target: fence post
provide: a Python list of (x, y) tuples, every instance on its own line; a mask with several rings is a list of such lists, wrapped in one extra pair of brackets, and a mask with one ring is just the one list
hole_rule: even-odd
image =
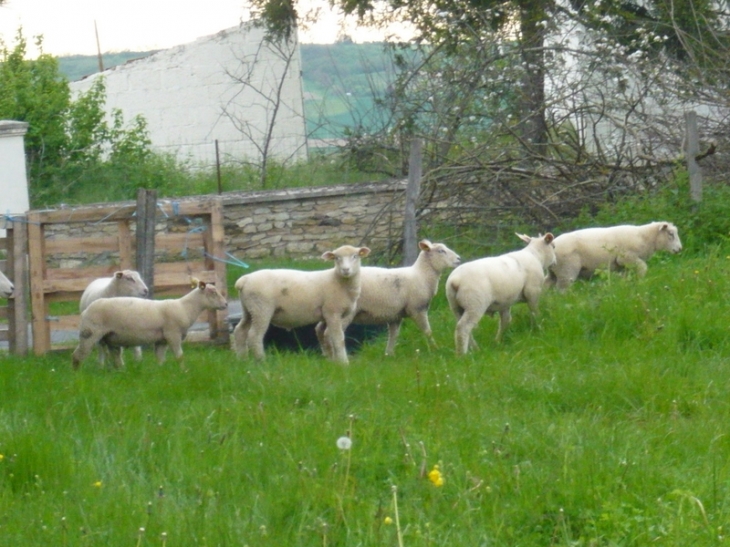
[(404, 253), (403, 266), (411, 266), (416, 260), (419, 252), (418, 247), (418, 231), (416, 215), (422, 174), (422, 148), (423, 140), (415, 138), (411, 140), (409, 163), (409, 173), (405, 199), (404, 224), (403, 234), (404, 242)]
[(27, 244), (27, 229), (23, 218), (14, 218), (13, 224), (7, 228), (7, 270), (14, 284), (14, 292), (10, 300), (8, 308), (9, 342), (9, 353), (16, 355), (27, 356), (29, 347), (28, 326), (28, 309)]
[(698, 132), (697, 115), (695, 111), (688, 111), (684, 113), (685, 121), (685, 152), (689, 177), (690, 187), (690, 195), (692, 200), (698, 203), (702, 201), (703, 181), (701, 170), (697, 162), (696, 157), (699, 153), (699, 139)]
[(136, 268), (142, 278), (148, 286), (150, 300), (154, 295), (154, 268), (155, 246), (155, 233), (157, 198), (157, 192), (153, 190), (139, 189), (137, 196), (136, 221)]

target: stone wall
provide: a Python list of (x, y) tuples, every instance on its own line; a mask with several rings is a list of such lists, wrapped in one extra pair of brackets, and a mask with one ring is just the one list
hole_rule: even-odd
[(343, 244), (365, 245), (377, 252), (385, 250), (402, 237), (404, 198), (406, 180), (390, 183), (375, 183), (247, 193), (231, 193), (223, 195), (226, 245), (227, 250), (242, 260), (273, 257), (312, 258)]
[[(224, 229), (225, 251), (242, 261), (283, 258), (301, 259), (318, 257), (324, 252), (345, 244), (369, 246), (376, 254), (386, 251), (402, 238), (403, 215), (406, 180), (386, 183), (373, 183), (267, 191), (225, 193), (221, 196), (224, 208)], [(90, 205), (82, 208), (68, 208), (68, 223), (49, 225), (45, 233), (46, 240), (61, 239), (70, 237), (114, 237), (117, 232), (116, 222), (77, 222), (78, 212), (100, 205)], [(119, 263), (118, 253), (106, 252), (94, 254), (85, 249), (75, 249), (71, 252), (54, 254), (50, 257), (51, 267), (71, 268)], [(200, 230), (200, 225), (182, 216), (157, 214), (157, 233), (194, 233)], [(179, 249), (165, 251), (158, 249), (157, 260), (165, 262), (200, 258), (202, 249), (196, 247), (185, 238)], [(174, 212), (176, 202), (192, 200), (207, 200), (214, 196), (205, 195), (176, 199), (161, 198), (158, 202), (171, 205)], [(103, 204), (105, 210), (115, 206), (120, 209), (136, 205), (133, 201)], [(135, 226), (132, 222), (131, 230), (134, 237)]]

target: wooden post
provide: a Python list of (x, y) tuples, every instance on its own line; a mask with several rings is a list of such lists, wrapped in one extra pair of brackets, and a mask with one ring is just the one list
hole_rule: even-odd
[(29, 348), (28, 327), (28, 315), (27, 264), (26, 260), (27, 252), (27, 230), (23, 219), (19, 219), (7, 229), (7, 271), (14, 285), (14, 292), (10, 300), (8, 309), (9, 339), (9, 350), (10, 354), (26, 356)]
[(150, 300), (154, 295), (154, 273), (156, 213), (157, 201), (157, 192), (153, 190), (139, 189), (137, 197), (136, 222), (136, 268), (142, 278), (148, 286)]
[(403, 232), (404, 250), (403, 266), (411, 266), (416, 260), (419, 252), (418, 247), (418, 231), (416, 215), (418, 198), (419, 198), (422, 173), (422, 148), (423, 140), (414, 138), (411, 143), (409, 162), (409, 173), (405, 199), (404, 224)]
[(701, 170), (695, 158), (699, 153), (699, 139), (698, 132), (697, 115), (695, 111), (689, 111), (684, 114), (685, 120), (685, 152), (689, 177), (690, 187), (690, 195), (692, 200), (698, 203), (702, 201), (703, 182)]
[(28, 215), (28, 244), (32, 321), (33, 348), (35, 355), (43, 355), (51, 349), (51, 339), (48, 312), (48, 302), (45, 297), (44, 283), (46, 276), (45, 249), (45, 235), (40, 214), (30, 211)]

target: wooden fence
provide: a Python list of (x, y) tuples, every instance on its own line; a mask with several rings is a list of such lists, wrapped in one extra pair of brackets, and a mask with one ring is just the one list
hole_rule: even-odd
[(4, 220), (2, 228), (6, 229), (6, 237), (0, 239), (0, 249), (5, 251), (5, 260), (0, 261), (0, 268), (15, 285), (14, 295), (7, 299), (7, 305), (0, 307), (0, 342), (7, 342), (10, 353), (18, 355), (26, 355), (29, 348), (28, 316), (27, 239), (27, 234), (25, 218), (20, 216)]
[[(53, 331), (74, 331), (79, 325), (78, 305), (72, 307), (74, 313), (50, 314), (50, 304), (58, 302), (78, 302), (85, 287), (95, 278), (111, 276), (117, 269), (135, 269), (135, 249), (140, 243), (140, 238), (132, 236), (138, 210), (134, 205), (115, 205), (28, 212), (27, 219), (33, 350), (35, 354), (41, 355), (59, 345), (69, 345), (54, 341)], [(154, 247), (158, 253), (176, 255), (176, 260), (156, 260), (153, 269), (154, 284), (149, 287), (156, 297), (180, 296), (190, 291), (190, 278), (195, 277), (203, 281), (215, 283), (223, 295), (227, 296), (224, 255), (223, 208), (219, 197), (208, 200), (170, 201), (158, 202), (156, 220), (152, 210)], [(207, 339), (219, 343), (228, 342), (227, 310), (203, 313), (199, 321), (208, 323)], [(87, 260), (82, 264), (69, 266), (67, 257), (80, 250), (85, 254), (109, 259), (105, 265), (94, 265), (94, 260)], [(53, 227), (62, 224), (72, 224), (71, 236), (55, 237)], [(84, 226), (94, 225), (93, 235), (84, 232)]]

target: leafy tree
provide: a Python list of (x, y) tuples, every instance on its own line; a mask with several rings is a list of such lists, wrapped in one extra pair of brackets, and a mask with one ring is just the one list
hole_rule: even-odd
[[(144, 163), (151, 154), (145, 119), (139, 117), (134, 119), (130, 127), (126, 127), (121, 111), (114, 111), (109, 121), (105, 112), (106, 91), (103, 79), (98, 79), (88, 92), (72, 100), (67, 80), (60, 74), (58, 59), (42, 52), (42, 37), (35, 39), (40, 52), (36, 59), (27, 59), (27, 43), (21, 30), (17, 32), (14, 47), (9, 47), (0, 40), (0, 118), (29, 122), (29, 128), (25, 138), (26, 154), (29, 172), (31, 204), (54, 202), (66, 198), (73, 189), (92, 177), (99, 177), (99, 169), (124, 170), (126, 165)], [(140, 185), (146, 182), (132, 180), (132, 184)]]

